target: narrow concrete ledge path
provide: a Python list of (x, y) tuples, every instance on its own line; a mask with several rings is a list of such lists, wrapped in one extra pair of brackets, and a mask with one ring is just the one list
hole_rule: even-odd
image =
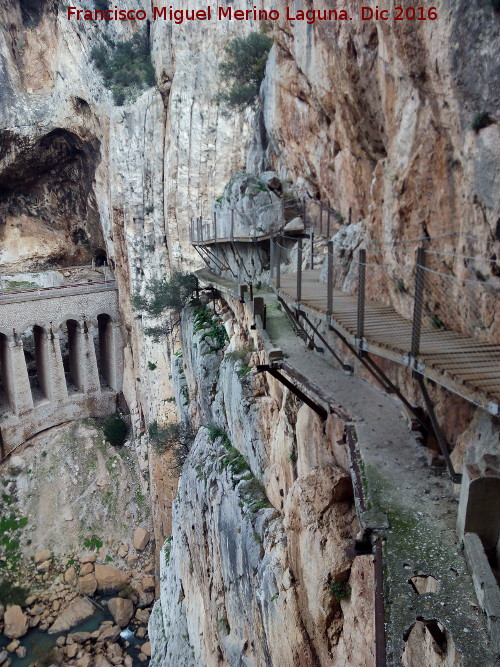
[[(328, 353), (321, 354), (308, 349), (296, 335), (276, 296), (268, 291), (261, 291), (267, 306), (266, 332), (273, 346), (281, 348), (285, 356), (285, 365), (302, 377), (308, 393), (320, 402), (346, 414), (348, 424), (354, 425), (366, 505), (370, 515), (387, 517), (389, 528), (373, 526), (374, 531), (384, 537), (384, 594), (388, 665), (401, 665), (407, 636), (418, 618), (438, 621), (451, 636), (455, 648), (462, 656), (462, 665), (471, 667), (486, 666), (498, 664), (491, 649), (483, 615), (477, 604), (472, 579), (456, 534), (457, 502), (455, 490), (446, 473), (438, 474), (429, 467), (423, 449), (410, 431), (400, 403), (394, 398), (358, 377), (349, 375), (335, 366)], [(211, 285), (232, 298), (237, 298), (237, 285), (203, 269), (196, 274), (202, 284)], [(419, 594), (409, 580), (417, 575), (432, 576), (437, 582), (438, 592)]]

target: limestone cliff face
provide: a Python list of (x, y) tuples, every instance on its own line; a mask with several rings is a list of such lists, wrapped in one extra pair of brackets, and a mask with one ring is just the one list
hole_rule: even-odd
[[(189, 394), (192, 423), (201, 425), (182, 472), (173, 511), (173, 532), (160, 553), (160, 596), (150, 624), (154, 665), (251, 664), (293, 665), (346, 664), (346, 655), (357, 654), (370, 665), (373, 638), (369, 623), (373, 613), (371, 600), (364, 587), (372, 575), (371, 557), (359, 561), (353, 571), (346, 550), (358, 530), (349, 477), (324, 450), (326, 446), (318, 418), (305, 405), (301, 409), (286, 389), (247, 369), (244, 359), (250, 354), (255, 361), (260, 355), (258, 338), (248, 335), (250, 321), (238, 301), (215, 303), (230, 340), (217, 352), (210, 347), (210, 326), (196, 330), (197, 308), (184, 310), (182, 324), (182, 366)], [(332, 583), (349, 580), (353, 591), (350, 600), (339, 602), (329, 589)], [(356, 616), (361, 625), (367, 624), (367, 634), (361, 639), (345, 628), (344, 619)], [(297, 470), (296, 451), (300, 452), (301, 467)]]

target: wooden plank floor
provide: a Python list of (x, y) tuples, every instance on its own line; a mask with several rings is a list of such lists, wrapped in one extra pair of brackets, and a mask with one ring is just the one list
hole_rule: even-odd
[[(422, 364), (424, 375), (491, 411), (500, 403), (500, 345), (489, 344), (455, 332), (423, 327), (418, 361)], [(412, 323), (400, 315), (392, 308), (382, 304), (367, 300), (365, 307), (365, 323), (364, 328), (367, 350), (403, 364), (411, 348)], [(352, 342), (356, 336), (357, 326), (357, 297), (333, 289), (333, 306), (332, 319), (335, 326)], [(326, 316), (327, 306), (327, 284), (319, 282), (320, 271), (303, 271), (301, 306)], [(297, 295), (296, 274), (281, 275), (280, 287), (277, 291), (275, 278), (271, 283), (281, 297), (295, 305)]]

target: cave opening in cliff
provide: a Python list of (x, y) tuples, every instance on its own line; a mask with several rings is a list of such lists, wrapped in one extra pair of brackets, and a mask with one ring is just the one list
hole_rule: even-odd
[(100, 314), (97, 319), (97, 335), (94, 340), (100, 383), (102, 388), (112, 388), (114, 383), (113, 380), (112, 357), (113, 342), (112, 338), (113, 334), (111, 317), (107, 314)]
[(40, 325), (34, 325), (26, 328), (21, 337), (23, 343), (24, 353), (31, 391), (34, 404), (47, 399), (49, 397), (48, 376), (48, 370), (46, 366), (46, 350), (47, 338), (45, 330)]
[(79, 323), (73, 319), (69, 319), (61, 325), (60, 330), (61, 331), (60, 338), (61, 352), (66, 383), (68, 392), (80, 391), (84, 388), (82, 386), (81, 371), (79, 361), (78, 346), (79, 342), (78, 337)]
[(4, 334), (0, 334), (0, 414), (11, 409), (11, 381), (9, 371), (9, 351), (7, 338)]

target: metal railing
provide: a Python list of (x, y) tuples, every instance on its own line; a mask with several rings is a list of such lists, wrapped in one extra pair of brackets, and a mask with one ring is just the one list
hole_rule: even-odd
[(312, 238), (316, 235), (329, 237), (339, 230), (345, 221), (341, 214), (320, 201), (307, 198), (300, 198), (287, 199), (283, 198), (267, 206), (250, 208), (246, 211), (234, 208), (221, 211), (214, 210), (211, 220), (203, 220), (201, 216), (190, 222), (190, 243), (195, 245), (221, 242), (250, 241), (260, 238), (264, 239), (277, 235), (285, 229), (288, 222), (297, 217), (302, 218), (303, 228), (295, 231), (299, 233), (306, 233)]
[(75, 283), (57, 286), (47, 287), (37, 287), (29, 289), (19, 290), (0, 290), (0, 300), (18, 300), (23, 297), (27, 297), (31, 298), (35, 297), (46, 298), (53, 296), (59, 291), (66, 293), (80, 293), (98, 291), (105, 289), (111, 289), (116, 288), (116, 283), (115, 279), (109, 280), (105, 277), (104, 281), (97, 282)]

